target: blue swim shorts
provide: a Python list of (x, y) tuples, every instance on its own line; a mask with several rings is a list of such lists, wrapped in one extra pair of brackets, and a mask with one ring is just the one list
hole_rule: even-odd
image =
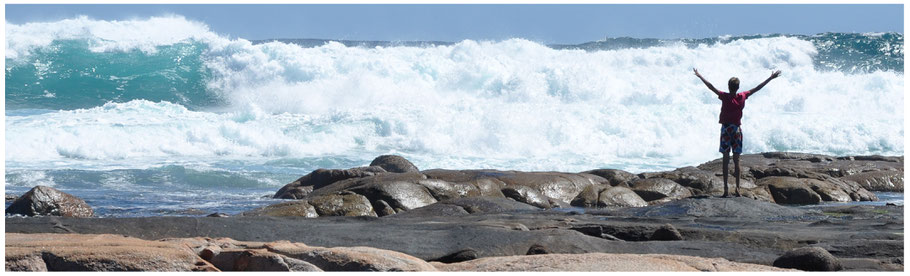
[(735, 124), (722, 124), (720, 138), (720, 146), (719, 151), (722, 153), (729, 151), (732, 146), (732, 152), (738, 154), (742, 153), (742, 144), (743, 138), (740, 126)]

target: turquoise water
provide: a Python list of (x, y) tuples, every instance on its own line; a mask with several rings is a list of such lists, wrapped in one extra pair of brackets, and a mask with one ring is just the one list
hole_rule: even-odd
[(750, 100), (744, 116), (745, 152), (794, 151), (834, 155), (903, 155), (903, 116), (903, 34), (828, 33), (816, 35), (764, 35), (694, 39), (615, 38), (574, 45), (547, 45), (521, 38), (498, 41), (408, 42), (315, 40), (311, 39), (250, 41), (219, 36), (202, 23), (178, 17), (159, 17), (146, 20), (106, 21), (83, 18), (18, 25), (7, 23), (5, 140), (6, 192), (19, 194), (36, 185), (48, 185), (87, 199), (102, 216), (176, 215), (203, 212), (237, 212), (274, 201), (263, 197), (316, 168), (347, 168), (367, 165), (376, 155), (399, 154), (423, 169), (486, 169), (575, 172), (599, 168), (614, 168), (634, 172), (657, 171), (696, 165), (718, 158), (716, 139), (718, 101), (690, 72), (694, 66), (718, 86), (734, 74), (748, 87), (756, 85), (776, 69), (785, 73)]

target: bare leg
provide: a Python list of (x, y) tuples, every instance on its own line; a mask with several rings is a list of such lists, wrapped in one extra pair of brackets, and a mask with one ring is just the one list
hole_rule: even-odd
[(729, 196), (728, 187), (728, 165), (730, 157), (729, 155), (730, 151), (728, 150), (723, 153), (723, 166), (722, 164), (723, 174), (724, 190), (723, 197), (727, 197)]
[(734, 167), (734, 175), (736, 179), (735, 196), (739, 197), (740, 196), (741, 196), (739, 189), (740, 185), (741, 173), (741, 169), (739, 161), (740, 154), (738, 153), (734, 153), (733, 155)]

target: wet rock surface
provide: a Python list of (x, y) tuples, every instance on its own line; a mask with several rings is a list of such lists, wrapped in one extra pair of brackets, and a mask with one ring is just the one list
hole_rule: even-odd
[(37, 186), (21, 196), (17, 198), (7, 207), (5, 211), (7, 215), (42, 216), (84, 217), (92, 217), (94, 213), (93, 209), (82, 199), (47, 186)]
[[(437, 202), (462, 198), (485, 197), (503, 197), (543, 209), (573, 206), (589, 208), (622, 207), (641, 207), (666, 203), (696, 196), (720, 196), (725, 191), (721, 160), (717, 159), (700, 165), (659, 172), (648, 172), (637, 174), (615, 169), (597, 169), (579, 173), (502, 171), (496, 170), (457, 170), (435, 169), (420, 171), (408, 160), (400, 156), (385, 155), (377, 157), (368, 167), (344, 169), (318, 169), (282, 187), (273, 197), (279, 198), (305, 200), (315, 207), (319, 216), (387, 216), (423, 207)], [(879, 156), (847, 156), (839, 157), (805, 153), (769, 152), (769, 153), (741, 155), (742, 177), (738, 190), (743, 197), (779, 204), (817, 204), (828, 202), (873, 201), (879, 200), (871, 191), (903, 191), (903, 158)], [(345, 203), (348, 208), (355, 208), (357, 212), (327, 211), (318, 207), (325, 205), (327, 198), (336, 198), (341, 193), (348, 194), (349, 201), (354, 200), (353, 195), (359, 195), (355, 205)], [(462, 213), (456, 207), (435, 206), (436, 212)], [(731, 194), (736, 192), (736, 182), (731, 173), (726, 182)]]
[[(336, 270), (405, 271), (418, 270), (502, 270), (504, 266), (519, 270), (546, 270), (532, 263), (575, 263), (576, 267), (554, 266), (565, 270), (597, 270), (593, 259), (578, 254), (634, 254), (627, 256), (644, 267), (661, 263), (640, 254), (667, 254), (679, 261), (666, 269), (713, 271), (722, 269), (703, 264), (731, 262), (730, 268), (765, 270), (792, 249), (816, 246), (831, 254), (846, 271), (903, 271), (903, 206), (831, 205), (825, 203), (879, 200), (867, 188), (883, 191), (902, 191), (903, 157), (857, 156), (839, 157), (797, 153), (767, 153), (741, 156), (743, 179), (740, 186), (743, 197), (722, 198), (723, 182), (719, 160), (671, 171), (635, 174), (618, 170), (600, 169), (581, 173), (435, 169), (421, 171), (401, 157), (378, 158), (370, 167), (317, 170), (283, 187), (275, 196), (292, 200), (225, 217), (72, 218), (60, 217), (6, 217), (7, 233), (117, 234), (148, 240), (169, 239), (230, 238), (233, 242), (196, 241), (195, 254), (219, 270), (331, 271)], [(22, 254), (11, 262), (8, 253), (8, 262), (26, 271), (50, 264), (37, 255)], [(735, 180), (727, 179), (732, 194)], [(266, 246), (279, 240), (284, 244)], [(349, 248), (341, 252), (331, 248)]]

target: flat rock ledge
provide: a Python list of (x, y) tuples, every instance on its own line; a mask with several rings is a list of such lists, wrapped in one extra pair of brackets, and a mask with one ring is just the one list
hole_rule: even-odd
[(431, 263), (439, 270), (444, 271), (500, 272), (507, 271), (602, 271), (625, 272), (660, 271), (687, 272), (735, 272), (739, 271), (770, 272), (797, 271), (763, 265), (733, 262), (722, 258), (708, 258), (677, 255), (655, 254), (621, 254), (599, 253), (587, 253), (583, 254), (556, 254), (492, 257), (477, 259), (458, 263), (448, 264), (436, 262)]
[(398, 252), (368, 247), (318, 247), (285, 241), (269, 242), (251, 242), (237, 241), (227, 238), (174, 238), (152, 241), (112, 234), (28, 234), (6, 233), (6, 271), (307, 271), (311, 272), (328, 271), (789, 271), (784, 269), (763, 265), (733, 262), (722, 258), (707, 258), (687, 256), (658, 254), (617, 254), (597, 253), (575, 254), (553, 254), (481, 258), (459, 263), (447, 264), (436, 262), (427, 262), (415, 257)]

